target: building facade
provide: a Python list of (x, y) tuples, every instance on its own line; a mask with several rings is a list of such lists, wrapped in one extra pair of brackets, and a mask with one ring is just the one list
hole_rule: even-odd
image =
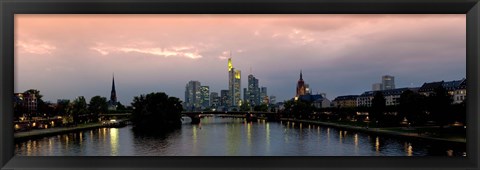
[(398, 105), (400, 101), (400, 97), (402, 93), (408, 90), (410, 90), (414, 92), (418, 92), (419, 88), (397, 88), (399, 89), (394, 89), (378, 91), (369, 91), (365, 92), (358, 97), (357, 100), (357, 106), (371, 107), (373, 98), (374, 98), (376, 92), (378, 92), (382, 93), (385, 99), (385, 102), (386, 106), (391, 106)]
[(259, 84), (259, 80), (252, 75), (251, 73), (248, 77), (248, 86), (247, 93), (243, 94), (247, 96), (246, 98), (252, 107), (253, 106), (260, 105), (261, 101)]
[(37, 96), (33, 93), (14, 93), (14, 108), (15, 106), (19, 106), (23, 107), (22, 111), (24, 116), (34, 116), (37, 112), (38, 105), (38, 101)]
[(210, 107), (210, 91), (209, 86), (201, 86), (201, 108), (204, 109), (205, 109)]
[(201, 108), (202, 92), (201, 83), (198, 81), (192, 81), (194, 80), (187, 82), (185, 89), (185, 97), (184, 108), (189, 111), (196, 111), (200, 109)]
[(218, 93), (216, 92), (211, 92), (210, 95), (210, 107), (213, 109), (217, 109), (218, 107), (219, 105), (220, 107), (220, 98)]
[(261, 104), (268, 104), (269, 102), (268, 94), (267, 91), (267, 87), (261, 87), (260, 90), (260, 100)]
[(390, 90), (395, 89), (395, 85), (394, 76), (387, 75), (383, 75), (385, 76), (382, 76), (382, 83), (383, 87), (382, 90)]
[(381, 83), (374, 83), (372, 86), (372, 91), (378, 91), (383, 90), (383, 84)]
[(357, 105), (357, 98), (360, 96), (358, 95), (347, 95), (343, 96), (339, 96), (335, 98), (332, 102), (334, 107), (341, 108), (349, 108), (356, 107)]
[(453, 103), (456, 104), (461, 103), (466, 100), (466, 79), (463, 79), (463, 80), (459, 85), (454, 91), (453, 98)]

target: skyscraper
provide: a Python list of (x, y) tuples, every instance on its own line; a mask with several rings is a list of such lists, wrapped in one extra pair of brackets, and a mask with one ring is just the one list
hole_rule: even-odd
[(230, 102), (229, 99), (229, 90), (221, 90), (220, 103), (221, 106), (226, 107), (228, 106)]
[(192, 81), (194, 80), (187, 82), (185, 93), (185, 106), (184, 104), (185, 109), (191, 111), (198, 110), (201, 106), (201, 101), (202, 97), (201, 93), (201, 83), (198, 81)]
[(259, 105), (260, 103), (260, 93), (259, 84), (259, 80), (254, 77), (254, 76), (250, 74), (248, 77), (248, 86), (247, 93), (243, 94), (246, 95), (247, 95), (246, 100), (253, 106)]
[(382, 80), (383, 88), (382, 90), (386, 90), (395, 89), (395, 87), (394, 76), (387, 75), (383, 75), (385, 76), (382, 76)]
[(262, 104), (268, 104), (268, 98), (267, 87), (261, 87), (260, 92), (260, 99)]
[(306, 89), (305, 82), (303, 80), (302, 71), (300, 71), (300, 78), (297, 83), (296, 93), (296, 97), (298, 97), (302, 95), (305, 95), (306, 93)]
[(108, 103), (108, 109), (111, 110), (116, 110), (118, 102), (117, 104), (117, 97), (115, 87), (114, 74), (112, 77), (112, 83), (111, 94), (110, 99)]
[(374, 83), (372, 86), (372, 91), (378, 91), (383, 90), (383, 84), (381, 83)]
[(216, 109), (220, 104), (220, 98), (218, 93), (216, 92), (211, 92), (210, 95), (210, 107), (214, 109)]
[(230, 57), (228, 60), (228, 65), (229, 85), (229, 102), (230, 100), (229, 106), (237, 107), (238, 106), (241, 104), (241, 71), (234, 68)]
[(210, 106), (210, 93), (209, 86), (201, 86), (201, 104), (202, 108), (209, 108)]

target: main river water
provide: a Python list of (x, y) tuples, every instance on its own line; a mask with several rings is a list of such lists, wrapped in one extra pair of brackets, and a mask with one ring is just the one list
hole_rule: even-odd
[(329, 127), (288, 122), (267, 122), (263, 120), (247, 123), (242, 119), (211, 117), (202, 118), (200, 125), (192, 125), (186, 120), (180, 129), (164, 135), (148, 136), (134, 133), (129, 126), (121, 128), (103, 128), (19, 142), (15, 144), (16, 155), (23, 156), (431, 156), (444, 156), (448, 155), (463, 156), (466, 149), (448, 145), (435, 145), (435, 142), (425, 143), (414, 141), (409, 141), (393, 138), (337, 129)]

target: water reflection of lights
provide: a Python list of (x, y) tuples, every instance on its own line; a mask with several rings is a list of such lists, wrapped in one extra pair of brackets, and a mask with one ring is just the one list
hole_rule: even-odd
[(380, 144), (379, 137), (376, 137), (375, 147), (376, 149), (377, 154), (379, 151)]
[(448, 150), (447, 153), (448, 156), (453, 156), (453, 150)]
[(81, 146), (83, 139), (83, 134), (81, 131), (79, 134), (79, 139), (80, 141), (79, 142)]
[(197, 140), (197, 126), (193, 126), (192, 130), (193, 138), (193, 143), (196, 144)]
[(111, 155), (114, 156), (118, 155), (119, 141), (119, 135), (118, 137), (119, 129), (117, 128), (112, 128), (108, 129), (110, 130), (110, 141), (111, 151)]
[(413, 151), (413, 147), (410, 145), (409, 144), (407, 151), (407, 156), (412, 156)]
[(330, 128), (327, 128), (327, 143), (330, 143)]
[(355, 152), (359, 151), (358, 150), (358, 134), (355, 134), (354, 136), (354, 140)]
[(270, 130), (269, 123), (266, 123), (266, 136), (267, 150), (269, 148), (270, 142)]
[(251, 123), (250, 123), (248, 124), (247, 125), (247, 146), (249, 146), (250, 148), (251, 144)]
[(342, 138), (343, 140), (342, 131), (339, 131), (339, 141), (341, 145), (342, 143)]

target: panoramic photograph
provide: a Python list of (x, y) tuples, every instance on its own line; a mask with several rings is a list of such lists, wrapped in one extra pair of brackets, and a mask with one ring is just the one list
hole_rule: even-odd
[(15, 53), (14, 60), (14, 91), (13, 102), (15, 156), (423, 156), (466, 157), (466, 14), (273, 14), (263, 15), (241, 14), (111, 14), (16, 14), (14, 22)]

